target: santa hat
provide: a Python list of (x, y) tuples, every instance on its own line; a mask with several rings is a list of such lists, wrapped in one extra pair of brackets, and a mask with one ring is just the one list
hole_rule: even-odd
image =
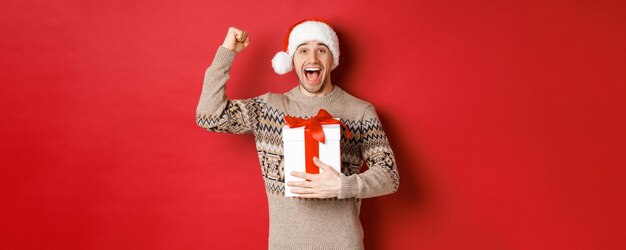
[(331, 70), (337, 67), (339, 63), (339, 44), (337, 36), (333, 29), (322, 18), (308, 18), (297, 23), (290, 28), (285, 38), (284, 45), (284, 50), (277, 53), (272, 60), (272, 65), (275, 72), (282, 75), (291, 71), (294, 52), (298, 47), (308, 41), (317, 41), (322, 43), (328, 47), (332, 53), (333, 59)]

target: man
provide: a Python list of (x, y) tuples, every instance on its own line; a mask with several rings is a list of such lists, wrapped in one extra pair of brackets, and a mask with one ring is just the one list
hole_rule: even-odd
[[(283, 74), (295, 69), (300, 84), (284, 94), (267, 93), (250, 99), (230, 100), (225, 96), (225, 86), (234, 57), (248, 46), (251, 41), (247, 32), (233, 27), (229, 29), (223, 44), (219, 47), (212, 63), (206, 72), (202, 91), (196, 113), (196, 123), (207, 130), (240, 134), (251, 133), (255, 135), (257, 151), (265, 184), (270, 216), (269, 249), (363, 249), (363, 231), (359, 219), (361, 199), (393, 193), (398, 189), (399, 179), (394, 156), (373, 106), (352, 96), (331, 82), (331, 72), (339, 63), (339, 46), (336, 34), (325, 21), (318, 19), (305, 19), (292, 27), (287, 35), (285, 51), (277, 54), (271, 62), (276, 73)], [(285, 115), (307, 119), (316, 115), (320, 109), (324, 109), (344, 123), (352, 134), (350, 138), (343, 135), (341, 139), (341, 173), (335, 171), (328, 165), (314, 157), (315, 164), (322, 170), (320, 174), (296, 172), (284, 173), (282, 131)], [(287, 183), (299, 197), (285, 197), (285, 177), (288, 174), (308, 180)], [(361, 174), (361, 167), (365, 160), (369, 169)]]

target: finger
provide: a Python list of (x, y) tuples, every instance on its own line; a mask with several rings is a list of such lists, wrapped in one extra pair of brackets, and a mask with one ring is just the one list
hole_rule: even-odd
[(239, 35), (240, 35), (242, 31), (239, 29), (235, 27), (229, 27), (228, 32), (230, 35), (231, 36), (235, 38), (236, 39), (237, 39)]
[(237, 35), (236, 37), (239, 42), (245, 42), (246, 39), (248, 35), (246, 31), (238, 30)]
[(308, 188), (293, 188), (295, 189), (291, 189), (291, 191), (292, 193), (302, 195), (315, 194), (315, 190)]
[(286, 184), (289, 186), (294, 187), (298, 187), (313, 188), (314, 186), (315, 185), (311, 182), (305, 181), (291, 181)]
[(324, 171), (327, 171), (336, 172), (332, 167), (324, 163), (316, 157), (313, 157), (314, 164), (316, 165)]
[(245, 41), (243, 43), (244, 47), (247, 47), (250, 43), (250, 38), (248, 37), (246, 37)]
[(310, 194), (299, 194), (298, 197), (303, 198), (324, 198), (318, 194), (314, 193)]
[(308, 180), (312, 180), (317, 176), (314, 174), (312, 174), (300, 172), (292, 171), (291, 174), (293, 176), (301, 178)]

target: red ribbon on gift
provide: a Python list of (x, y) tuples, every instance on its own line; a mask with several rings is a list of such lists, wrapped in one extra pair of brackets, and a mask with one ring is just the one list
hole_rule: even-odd
[(351, 134), (346, 125), (342, 122), (333, 118), (331, 114), (324, 109), (320, 109), (317, 115), (309, 119), (304, 119), (288, 116), (284, 116), (285, 124), (290, 128), (303, 127), (304, 125), (305, 153), (306, 173), (319, 174), (319, 167), (316, 166), (313, 161), (313, 157), (319, 157), (319, 142), (326, 144), (325, 143), (325, 137), (323, 129), (321, 125), (334, 124), (338, 124), (345, 128), (346, 132), (346, 137), (350, 139)]

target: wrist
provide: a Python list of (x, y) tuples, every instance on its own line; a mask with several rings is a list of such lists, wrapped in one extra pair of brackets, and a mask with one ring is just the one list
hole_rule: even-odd
[(358, 197), (357, 192), (358, 188), (358, 184), (357, 175), (355, 174), (348, 176), (343, 175), (345, 174), (340, 173), (340, 177), (341, 187), (338, 195), (337, 198), (342, 199), (354, 197)]
[(341, 192), (342, 185), (341, 176), (342, 175), (338, 175), (336, 181), (336, 189), (335, 189), (336, 191), (334, 197), (338, 197)]
[(236, 53), (235, 48), (232, 46), (228, 44), (225, 43), (221, 45), (223, 47), (231, 51)]

